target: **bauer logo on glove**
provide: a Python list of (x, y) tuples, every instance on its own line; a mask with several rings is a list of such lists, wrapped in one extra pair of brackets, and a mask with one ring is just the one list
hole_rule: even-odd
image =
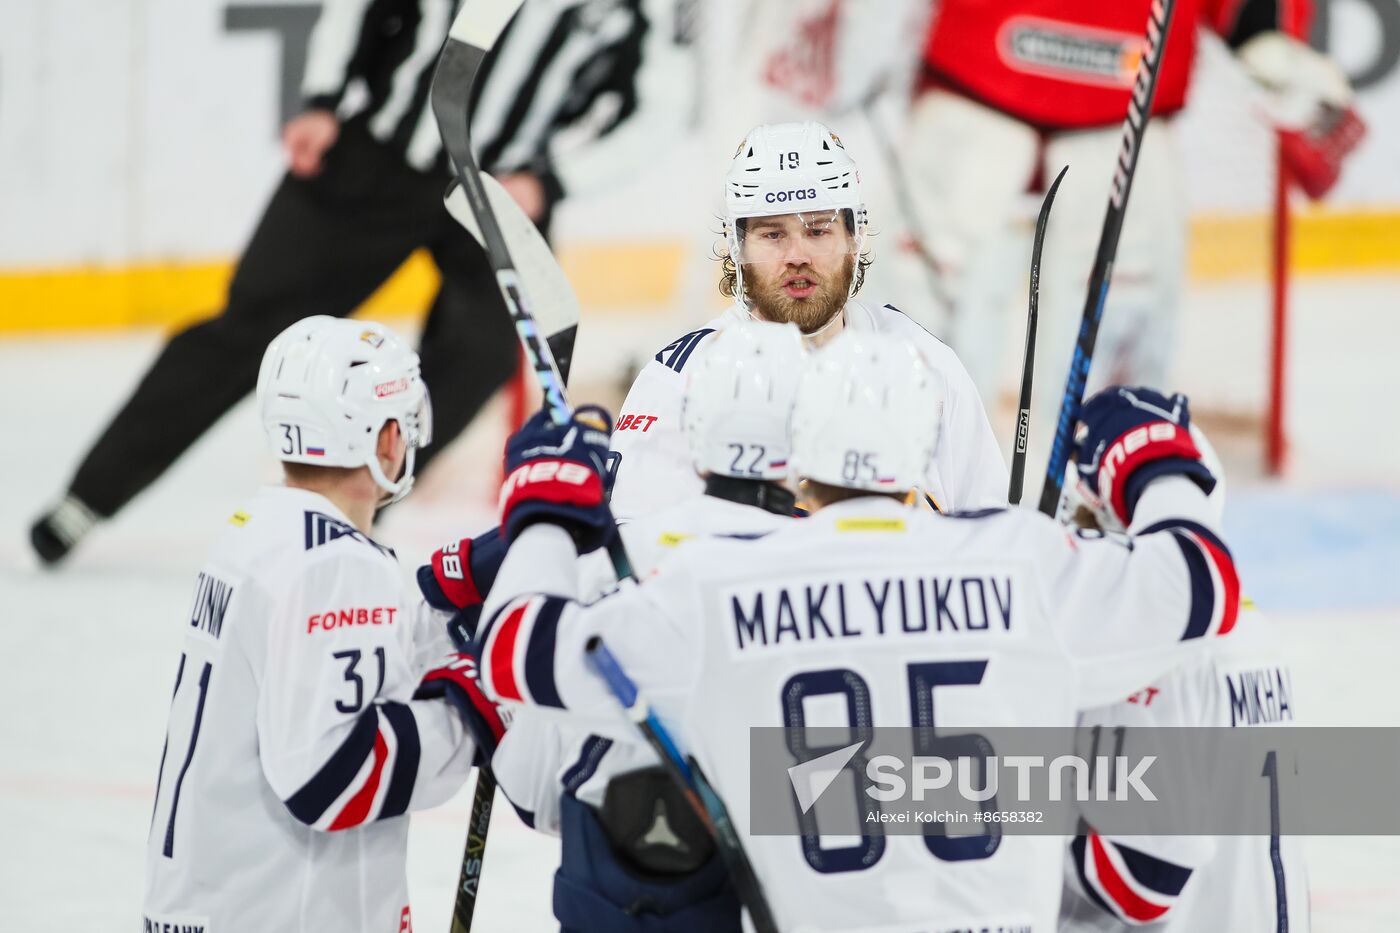
[(501, 490), (502, 528), (506, 538), (513, 541), (523, 528), (536, 521), (547, 521), (569, 529), (582, 552), (601, 546), (612, 523), (604, 496), (603, 475), (607, 459), (611, 420), (606, 412), (594, 405), (579, 410), (567, 425), (555, 425), (544, 411), (537, 413), (508, 441), (506, 455), (507, 478)]
[(1075, 456), (1080, 492), (1101, 523), (1109, 530), (1120, 531), (1130, 524), (1138, 498), (1152, 479), (1174, 474), (1189, 477), (1209, 495), (1216, 479), (1201, 461), (1201, 454), (1191, 435), (1189, 405), (1185, 396), (1178, 394), (1169, 397), (1153, 389), (1138, 387), (1110, 387), (1090, 398), (1082, 408), (1075, 438)]

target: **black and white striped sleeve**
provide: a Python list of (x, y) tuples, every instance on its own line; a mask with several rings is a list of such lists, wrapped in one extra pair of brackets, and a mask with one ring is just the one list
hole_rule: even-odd
[(363, 58), (367, 54), (366, 33), (373, 0), (326, 0), (310, 36), (301, 90), (307, 109), (335, 110), (342, 99), (351, 80), (362, 72)]
[(585, 144), (554, 154), (550, 164), (564, 194), (599, 190), (658, 160), (668, 142), (680, 134), (687, 109), (686, 55), (676, 41), (673, 4), (668, 0), (639, 0), (632, 27), (619, 43), (601, 50), (577, 70), (584, 79), (593, 71), (606, 76), (597, 86), (588, 110), (576, 119), (585, 120), (603, 110), (605, 119), (597, 136)]

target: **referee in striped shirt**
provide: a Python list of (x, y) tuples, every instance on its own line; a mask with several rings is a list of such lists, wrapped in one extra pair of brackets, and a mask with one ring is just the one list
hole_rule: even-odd
[[(422, 375), (433, 396), (436, 444), (420, 456), (420, 464), (456, 437), (515, 369), (515, 335), (483, 249), (451, 219), (441, 204), (449, 171), (429, 102), (429, 88), (438, 55), (456, 11), (455, 0), (326, 0), (311, 38), (302, 90), (306, 108), (282, 129), (289, 166), (237, 266), (222, 314), (174, 336), (78, 468), (64, 499), (31, 527), (31, 543), (44, 563), (55, 563), (100, 519), (109, 518), (161, 474), (231, 407), (253, 389), (262, 352), (273, 337), (295, 320), (314, 314), (347, 315), (374, 292), (416, 248), (427, 248), (442, 277), (421, 337)], [(527, 0), (486, 65), (474, 102), (473, 136), (481, 168), (494, 174), (546, 235), (553, 207), (568, 194), (592, 191), (637, 173), (681, 127), (686, 62), (674, 26), (674, 0)]]

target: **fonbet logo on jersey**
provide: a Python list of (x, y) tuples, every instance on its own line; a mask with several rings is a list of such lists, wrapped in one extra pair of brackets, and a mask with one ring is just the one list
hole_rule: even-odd
[[(938, 798), (946, 802), (986, 802), (1001, 797), (1020, 803), (1042, 800), (1060, 801), (1069, 787), (1075, 801), (1154, 801), (1158, 799), (1144, 779), (1157, 757), (1149, 754), (1135, 760), (1122, 756), (1065, 754), (1049, 758), (1043, 755), (967, 756), (946, 757), (917, 755), (907, 758), (889, 753), (856, 759), (866, 741), (861, 741), (830, 751), (786, 769), (802, 813), (807, 815), (843, 772), (850, 769), (863, 778), (861, 792), (879, 803), (920, 803), (946, 792), (956, 796)], [(866, 822), (970, 822), (970, 813), (926, 811), (902, 814), (885, 813), (873, 807), (866, 813)], [(1004, 770), (1015, 773), (1003, 781)]]

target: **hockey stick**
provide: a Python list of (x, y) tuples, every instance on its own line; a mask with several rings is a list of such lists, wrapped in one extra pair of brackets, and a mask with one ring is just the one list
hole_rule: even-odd
[[(432, 110), (468, 210), (453, 213), (484, 245), (502, 296), (540, 386), (552, 421), (557, 425), (567, 424), (573, 415), (564, 393), (566, 381), (527, 295), (496, 211), (513, 220), (509, 228), (520, 232), (523, 213), (510, 197), (491, 199), (471, 148), (469, 107), (481, 65), (524, 0), (463, 0), (444, 43), (429, 92)], [(478, 894), (496, 786), (494, 775), (485, 767), (479, 771), (454, 907), (451, 933), (470, 931)], [(533, 245), (521, 252), (535, 263), (531, 281), (541, 281), (540, 270), (549, 270), (543, 279), (573, 295), (551, 253), (547, 259)], [(619, 536), (614, 534), (608, 548), (618, 579), (632, 576), (632, 569)], [(550, 306), (555, 307), (558, 289), (551, 287)], [(572, 349), (573, 332), (566, 330), (568, 349)], [(453, 193), (448, 191), (448, 209), (453, 210)]]
[[(511, 196), (492, 175), (482, 172), (480, 178), (500, 222), (503, 236), (520, 279), (530, 283), (530, 295), (536, 302), (535, 322), (538, 331), (543, 334), (556, 361), (563, 380), (567, 383), (573, 347), (580, 315), (580, 305), (572, 286), (544, 237)], [(458, 182), (453, 180), (444, 198), (444, 204), (451, 216), (485, 248), (485, 239)]]
[[(555, 425), (566, 425), (574, 415), (565, 395), (565, 383), (549, 343), (541, 337), (540, 322), (516, 264), (471, 147), (469, 104), (481, 65), (524, 0), (465, 0), (457, 13), (442, 50), (430, 90), (431, 104), (445, 149), (489, 257), (501, 293), (544, 396), (544, 402)], [(633, 576), (620, 536), (614, 535), (607, 547), (619, 580)], [(504, 216), (513, 216), (519, 212), (512, 198), (497, 196)]]
[(1020, 388), (1016, 439), (1012, 458), (1008, 501), (1012, 506), (1019, 505), (1022, 498), (1029, 431), (1034, 361), (1038, 319), (1038, 304), (1041, 256), (1050, 210), (1058, 188), (1068, 169), (1066, 165), (1056, 177), (1045, 196), (1036, 221), (1031, 262), (1026, 339)]
[(467, 838), (449, 933), (470, 933), (484, 860), (497, 783), (490, 768), (480, 767), (474, 791)]
[(1122, 139), (1108, 204), (1090, 280), (1075, 350), (1069, 369), (1038, 509), (1053, 518), (1058, 514), (1074, 426), (1078, 418), (1111, 276), (1129, 195), (1139, 154), (1150, 117), (1163, 56), (1176, 0), (1153, 0), (1146, 31), (1147, 47), (1140, 59), (1122, 130)]
[(683, 756), (673, 739), (654, 713), (649, 702), (622, 668), (600, 637), (594, 635), (587, 643), (587, 659), (591, 667), (603, 680), (660, 760), (664, 768), (714, 838), (740, 900), (748, 911), (753, 927), (760, 933), (777, 933), (778, 929), (770, 907), (725, 805), (693, 759)]

